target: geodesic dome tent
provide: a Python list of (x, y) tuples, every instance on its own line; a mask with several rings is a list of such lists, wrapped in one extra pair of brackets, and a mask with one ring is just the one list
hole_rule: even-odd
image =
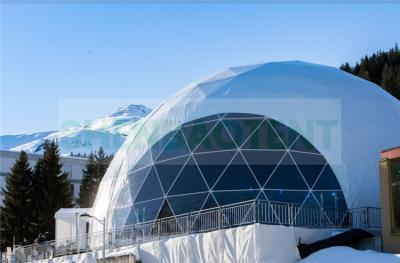
[(285, 202), (317, 207), (343, 209), (365, 206), (379, 206), (378, 163), (380, 150), (400, 143), (400, 103), (395, 99), (375, 85), (334, 68), (301, 62), (280, 62), (233, 68), (192, 84), (164, 102), (147, 117), (139, 122), (113, 160), (100, 186), (94, 207), (94, 214), (99, 217), (107, 216), (107, 228), (113, 228), (250, 200), (260, 199), (275, 202)]

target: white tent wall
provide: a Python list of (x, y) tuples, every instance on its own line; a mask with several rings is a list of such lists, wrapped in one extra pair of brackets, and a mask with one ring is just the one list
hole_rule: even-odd
[[(93, 210), (98, 218), (108, 217), (107, 228), (113, 228), (112, 215), (114, 207), (126, 208), (126, 218), (133, 201), (128, 190), (125, 204), (117, 204), (117, 197), (125, 185), (132, 168), (152, 144), (183, 123), (202, 117), (214, 114), (228, 112), (238, 112), (264, 115), (284, 123), (311, 141), (316, 148), (321, 152), (331, 166), (341, 186), (348, 207), (353, 208), (369, 206), (380, 207), (379, 193), (378, 170), (379, 152), (383, 149), (392, 147), (400, 144), (400, 102), (374, 84), (344, 72), (336, 68), (295, 61), (270, 63), (247, 67), (231, 68), (210, 78), (191, 84), (175, 95), (164, 102), (137, 125), (115, 156), (100, 186)], [(336, 120), (337, 124), (331, 134), (331, 147), (325, 148), (322, 133), (309, 135), (304, 128), (285, 122), (292, 120), (302, 124), (310, 120)], [(96, 223), (91, 231), (101, 231), (101, 225)]]
[[(293, 263), (300, 259), (297, 248), (299, 237), (301, 237), (302, 242), (308, 243), (329, 237), (332, 233), (332, 229), (312, 229), (271, 225), (254, 224), (246, 226), (223, 230), (214, 231), (200, 234), (193, 234), (179, 237), (162, 239), (155, 241), (141, 244), (137, 247), (132, 246), (124, 248), (119, 248), (118, 251), (107, 250), (106, 255), (107, 257), (119, 255), (134, 254), (140, 258), (143, 263), (175, 263), (179, 262), (186, 263), (206, 263), (210, 262), (215, 263), (260, 263), (264, 262), (273, 263)], [(41, 262), (61, 263), (62, 262), (82, 262), (93, 263), (102, 256), (101, 250), (88, 253), (45, 260)]]

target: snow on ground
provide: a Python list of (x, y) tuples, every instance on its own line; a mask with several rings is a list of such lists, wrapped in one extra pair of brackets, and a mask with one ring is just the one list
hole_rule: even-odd
[(375, 251), (369, 250), (364, 251), (358, 250), (348, 247), (333, 247), (331, 248), (324, 249), (314, 253), (308, 257), (302, 260), (298, 261), (298, 263), (381, 263), (400, 263), (400, 255), (385, 253), (380, 253)]

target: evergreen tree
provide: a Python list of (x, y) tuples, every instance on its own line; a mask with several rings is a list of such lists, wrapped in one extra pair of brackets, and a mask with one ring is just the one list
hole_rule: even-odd
[(46, 141), (44, 145), (44, 153), (42, 158), (36, 163), (34, 172), (33, 187), (33, 204), (35, 208), (34, 214), (36, 223), (36, 234), (48, 232), (47, 236), (48, 239), (54, 239), (55, 224), (54, 215), (60, 208), (67, 208), (72, 206), (72, 195), (70, 191), (70, 185), (68, 179), (68, 173), (62, 171), (62, 165), (60, 162), (60, 157), (58, 145), (55, 141), (50, 142)]
[(80, 189), (79, 198), (78, 204), (79, 202), (80, 207), (92, 207), (101, 181), (112, 159), (112, 155), (107, 155), (101, 146), (99, 150), (96, 154), (90, 154), (86, 165), (86, 169), (83, 171), (84, 175)]
[(4, 207), (2, 208), (1, 219), (1, 234), (2, 247), (13, 245), (13, 241), (17, 244), (31, 243), (34, 237), (31, 223), (32, 219), (31, 214), (32, 179), (32, 170), (29, 165), (27, 155), (25, 152), (21, 151), (18, 158), (10, 171), (9, 175), (6, 179), (6, 188), (2, 190), (4, 194)]
[(83, 170), (83, 177), (82, 182), (80, 188), (78, 203), (80, 207), (91, 207), (94, 199), (93, 194), (94, 190), (93, 190), (95, 182), (95, 180), (97, 172), (97, 168), (95, 158), (93, 153), (91, 153), (87, 161), (85, 170)]
[(380, 86), (392, 95), (398, 99), (400, 99), (400, 50), (397, 44), (387, 52), (379, 51), (370, 56), (366, 56), (361, 59), (360, 63), (356, 63), (356, 64), (353, 68), (347, 63), (343, 64), (340, 68), (345, 71), (353, 74), (373, 82)]

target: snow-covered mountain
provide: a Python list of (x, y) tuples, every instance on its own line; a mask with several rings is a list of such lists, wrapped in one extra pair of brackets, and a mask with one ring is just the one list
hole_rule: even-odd
[(93, 121), (81, 127), (68, 129), (57, 131), (50, 131), (30, 134), (10, 135), (6, 135), (0, 136), (0, 149), (7, 150), (18, 151), (22, 150), (33, 153), (41, 153), (43, 150), (43, 144), (46, 139), (58, 141), (62, 155), (79, 154), (87, 154), (98, 150), (101, 145), (107, 153), (115, 153), (124, 141), (126, 137), (133, 128), (138, 120), (147, 115), (152, 110), (145, 106), (132, 104), (127, 106), (119, 108), (113, 113), (105, 117)]

